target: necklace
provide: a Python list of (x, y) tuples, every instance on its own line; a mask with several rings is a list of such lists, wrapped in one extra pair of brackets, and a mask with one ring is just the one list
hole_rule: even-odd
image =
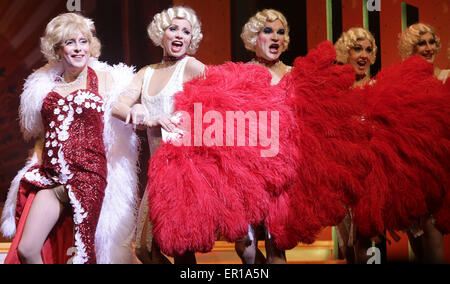
[(186, 54), (185, 54), (179, 57), (169, 56), (167, 56), (167, 55), (163, 57), (162, 63), (172, 62), (176, 62), (181, 60), (185, 58), (186, 56)]
[(356, 74), (356, 81), (359, 81), (365, 79), (367, 76), (367, 74)]
[(280, 59), (278, 58), (274, 60), (268, 60), (264, 58), (257, 56), (253, 59), (253, 60), (257, 62), (270, 67), (278, 63), (279, 61), (280, 63)]
[(65, 89), (72, 87), (79, 84), (84, 81), (85, 77), (86, 79), (87, 69), (86, 69), (82, 71), (74, 81), (67, 83), (64, 78), (64, 73), (61, 75), (56, 77), (55, 82), (56, 80), (57, 87)]
[[(250, 63), (263, 66), (264, 67), (269, 71), (272, 77), (272, 85), (277, 85), (284, 76), (286, 73), (290, 72), (290, 67), (286, 66), (283, 62), (278, 59), (279, 60), (269, 61), (265, 62), (264, 60), (259, 60), (258, 62), (257, 57), (250, 61)], [(269, 62), (269, 64), (266, 63)]]
[(269, 64), (265, 63), (261, 61), (259, 61), (255, 58), (251, 60), (250, 63), (263, 66), (270, 70), (275, 70), (281, 68), (283, 68), (284, 65), (282, 61), (278, 60), (276, 62), (272, 62)]
[(168, 56), (164, 56), (162, 61), (158, 64), (160, 66), (158, 67), (167, 71), (171, 71), (172, 70), (177, 66), (180, 61), (186, 57), (186, 54), (183, 55), (179, 57)]
[(251, 60), (250, 63), (263, 66), (269, 70), (271, 72), (278, 72), (275, 70), (283, 70), (284, 74), (285, 73), (289, 71), (289, 68), (281, 61), (279, 59), (272, 62), (269, 63), (271, 64), (264, 63), (266, 62), (259, 61), (255, 58)]

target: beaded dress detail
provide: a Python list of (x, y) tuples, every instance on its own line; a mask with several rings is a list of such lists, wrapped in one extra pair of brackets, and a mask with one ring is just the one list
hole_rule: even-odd
[(103, 139), (104, 123), (104, 100), (98, 93), (98, 79), (95, 72), (89, 67), (87, 79), (87, 89), (81, 89), (73, 92), (65, 98), (56, 92), (52, 91), (44, 99), (41, 113), (44, 126), (45, 135), (44, 148), (42, 154), (42, 165), (33, 167), (24, 175), (24, 181), (33, 185), (37, 190), (52, 188), (63, 185), (70, 199), (73, 211), (73, 219), (75, 227), (74, 240), (77, 251), (72, 263), (96, 263), (95, 242), (95, 234), (107, 183), (107, 162)]

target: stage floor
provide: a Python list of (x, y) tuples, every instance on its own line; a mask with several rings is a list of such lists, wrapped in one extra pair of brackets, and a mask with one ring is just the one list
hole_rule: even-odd
[[(323, 264), (336, 263), (345, 263), (345, 261), (338, 260), (334, 260), (333, 253), (333, 245), (331, 228), (327, 228), (322, 232), (318, 238), (318, 241), (311, 245), (307, 245), (301, 244), (292, 250), (286, 252), (287, 260), (289, 264), (323, 263)], [(234, 249), (234, 244), (221, 241), (217, 241), (215, 247), (210, 253), (204, 254), (197, 254), (196, 257), (199, 264), (240, 264), (241, 262)], [(10, 246), (10, 240), (3, 238), (0, 233), (0, 264), (3, 264)], [(259, 249), (265, 254), (264, 241), (259, 241)], [(3, 209), (0, 205), (0, 216)], [(169, 258), (172, 262), (174, 260)]]
[[(333, 259), (333, 241), (319, 241), (311, 245), (305, 245), (301, 244), (294, 249), (286, 252), (288, 264), (345, 264), (345, 261)], [(218, 241), (212, 252), (205, 254), (197, 254), (196, 256), (199, 264), (240, 264), (241, 262), (234, 250), (234, 244), (220, 241)], [(5, 258), (11, 243), (0, 243), (0, 264), (3, 264)], [(260, 250), (265, 254), (264, 242), (262, 240), (259, 245)], [(172, 262), (174, 260), (169, 258)]]

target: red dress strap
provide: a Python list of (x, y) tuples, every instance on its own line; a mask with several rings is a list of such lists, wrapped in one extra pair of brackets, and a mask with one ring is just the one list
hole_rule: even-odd
[(96, 73), (92, 68), (88, 67), (88, 74), (87, 79), (88, 89), (93, 92), (97, 94), (98, 94), (98, 78)]

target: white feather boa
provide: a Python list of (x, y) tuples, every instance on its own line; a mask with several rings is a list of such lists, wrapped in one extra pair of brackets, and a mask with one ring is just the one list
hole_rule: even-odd
[[(97, 229), (96, 236), (97, 263), (107, 264), (114, 263), (133, 263), (134, 259), (131, 244), (135, 229), (137, 210), (137, 184), (139, 141), (131, 127), (126, 127), (124, 123), (112, 117), (111, 113), (114, 103), (132, 80), (134, 73), (134, 69), (122, 64), (112, 66), (92, 59), (88, 65), (94, 70), (111, 73), (114, 83), (114, 87), (109, 86), (111, 91), (104, 96), (105, 104), (105, 114), (104, 118), (105, 124), (103, 135), (108, 164), (107, 186)], [(62, 64), (48, 64), (30, 75), (26, 81), (21, 98), (21, 103), (19, 111), (21, 129), (26, 140), (42, 137), (44, 129), (41, 116), (41, 110), (43, 101), (46, 96), (55, 86), (55, 78), (62, 73)], [(35, 155), (14, 179), (9, 190), (8, 197), (3, 210), (1, 232), (7, 237), (11, 238), (16, 234), (15, 212), (20, 180), (31, 166), (37, 163), (37, 159)]]

